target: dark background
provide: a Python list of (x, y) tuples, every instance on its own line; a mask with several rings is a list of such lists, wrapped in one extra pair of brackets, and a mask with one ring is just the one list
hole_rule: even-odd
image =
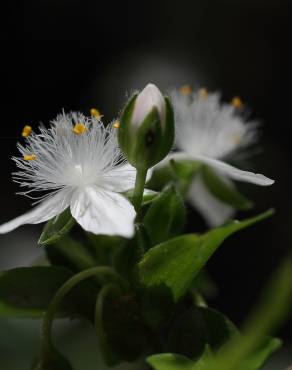
[[(291, 148), (291, 48), (291, 2), (282, 0), (269, 1), (251, 0), (135, 1), (106, 1), (30, 0), (12, 4), (9, 10), (2, 12), (3, 26), (1, 45), (1, 119), (0, 160), (1, 166), (0, 221), (8, 220), (26, 210), (30, 201), (14, 194), (18, 187), (11, 182), (10, 173), (14, 167), (9, 158), (16, 153), (15, 144), (19, 138), (23, 125), (29, 123), (36, 126), (40, 121), (47, 122), (63, 109), (88, 111), (92, 106), (99, 107), (107, 122), (116, 116), (128, 93), (137, 88), (141, 88), (148, 82), (154, 82), (164, 91), (170, 87), (196, 83), (212, 89), (220, 89), (227, 100), (239, 94), (251, 109), (252, 118), (259, 118), (263, 123), (261, 142), (262, 153), (255, 158), (253, 164), (255, 169), (276, 180), (276, 184), (269, 189), (246, 185), (243, 189), (256, 201), (256, 207), (250, 215), (274, 206), (277, 212), (272, 219), (238, 234), (226, 242), (209, 264), (210, 270), (220, 289), (220, 296), (213, 301), (213, 305), (231, 317), (236, 323), (240, 323), (256, 301), (263, 285), (279, 261), (291, 248)], [(0, 246), (0, 258), (5, 260), (11, 251), (6, 244), (12, 243), (9, 236), (1, 237)], [(288, 340), (292, 341), (292, 324), (287, 323), (278, 334)], [(194, 229), (196, 223), (202, 224), (190, 209), (190, 224)], [(24, 238), (24, 228), (17, 232), (20, 238)], [(16, 249), (15, 255), (20, 266), (22, 262)], [(33, 227), (34, 232), (41, 230)], [(25, 230), (32, 230), (28, 225)]]

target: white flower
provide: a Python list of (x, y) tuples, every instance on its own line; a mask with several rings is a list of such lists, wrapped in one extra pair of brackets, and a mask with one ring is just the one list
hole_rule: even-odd
[[(231, 179), (248, 182), (259, 185), (265, 186), (273, 184), (275, 182), (263, 175), (241, 170), (225, 162), (225, 160), (239, 150), (247, 147), (255, 142), (257, 137), (257, 124), (253, 122), (246, 122), (237, 110), (241, 102), (237, 97), (233, 104), (224, 104), (220, 102), (220, 94), (216, 93), (207, 93), (206, 89), (202, 89), (197, 92), (183, 91), (173, 91), (172, 98), (176, 121), (176, 148), (180, 151), (171, 155), (172, 158), (185, 158), (199, 161), (209, 166), (226, 182), (231, 186), (233, 186)], [(221, 224), (234, 213), (233, 208), (215, 198), (205, 187), (200, 175), (197, 175), (189, 191), (188, 197), (191, 203), (203, 214), (210, 226)]]
[(85, 230), (96, 234), (119, 235), (130, 238), (134, 233), (134, 227), (135, 211), (132, 205), (121, 193), (133, 188), (136, 172), (134, 168), (126, 163), (117, 145), (116, 135), (112, 126), (106, 128), (99, 119), (94, 117), (88, 118), (79, 113), (63, 114), (58, 116), (49, 129), (41, 127), (39, 134), (32, 133), (27, 139), (27, 146), (17, 145), (23, 158), (13, 158), (19, 170), (13, 174), (13, 179), (28, 190), (19, 193), (31, 197), (31, 193), (42, 194), (37, 197), (39, 204), (29, 212), (15, 219), (0, 226), (0, 233), (6, 233), (24, 224), (37, 224), (53, 218), (69, 207), (72, 215)]
[(149, 83), (139, 94), (136, 99), (131, 121), (133, 126), (133, 127), (138, 126), (142, 124), (144, 120), (154, 107), (156, 107), (160, 118), (161, 124), (163, 127), (165, 124), (165, 118), (166, 112), (165, 100), (162, 94), (158, 88), (153, 84)]

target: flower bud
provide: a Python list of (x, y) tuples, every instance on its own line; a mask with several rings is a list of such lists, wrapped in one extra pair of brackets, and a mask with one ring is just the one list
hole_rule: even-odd
[(120, 146), (129, 161), (134, 167), (147, 169), (153, 166), (162, 160), (168, 153), (173, 145), (174, 137), (174, 120), (172, 107), (168, 99), (163, 96), (158, 88), (152, 84), (148, 84), (141, 93), (134, 95), (127, 104), (121, 116), (119, 132), (118, 137)]

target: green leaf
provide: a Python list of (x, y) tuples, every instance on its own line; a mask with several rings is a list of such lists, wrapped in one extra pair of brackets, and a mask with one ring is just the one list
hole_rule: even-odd
[(174, 186), (168, 186), (152, 203), (150, 207), (146, 213), (144, 219), (144, 223), (154, 244), (157, 244), (165, 240), (178, 234), (182, 229), (184, 225), (185, 221), (185, 209), (183, 199)]
[(170, 160), (170, 162), (164, 166), (154, 170), (153, 174), (147, 185), (148, 188), (156, 190), (160, 190), (166, 186), (170, 182), (174, 183), (178, 183), (180, 189), (184, 192), (187, 190), (191, 182), (201, 166), (200, 162), (189, 160)]
[(46, 249), (46, 253), (49, 260), (53, 265), (57, 265), (66, 267), (75, 272), (95, 266), (96, 262), (94, 258), (88, 251), (82, 243), (75, 239), (73, 239), (68, 235), (64, 235), (61, 240), (56, 240), (54, 244), (49, 245)]
[(198, 172), (200, 169), (202, 165), (200, 162), (192, 160), (173, 160), (173, 158), (170, 162), (170, 166), (175, 176), (177, 182), (178, 180), (180, 190), (182, 194), (186, 194), (195, 176)]
[(182, 355), (177, 354), (173, 353), (164, 353), (160, 354), (157, 354), (147, 357), (146, 362), (156, 370), (194, 370), (194, 361), (193, 361)]
[(202, 177), (205, 184), (211, 193), (217, 198), (223, 202), (230, 205), (235, 208), (241, 210), (247, 210), (252, 208), (252, 204), (249, 200), (239, 193), (237, 189), (221, 179), (210, 167), (206, 166), (202, 166), (201, 171)]
[(201, 357), (207, 345), (212, 351), (217, 352), (223, 345), (234, 337), (238, 335), (238, 331), (234, 325), (229, 319), (219, 312), (213, 309), (206, 307), (192, 307), (177, 319), (170, 331), (167, 346), (167, 351), (181, 354), (193, 359)]
[(136, 278), (136, 268), (138, 263), (142, 258), (146, 250), (150, 249), (151, 243), (147, 231), (142, 223), (135, 226), (136, 230), (135, 235), (131, 240), (125, 240), (125, 243), (121, 247), (116, 249), (116, 251), (113, 255), (113, 264), (115, 269), (123, 276), (130, 281), (134, 281)]
[(236, 370), (257, 370), (262, 368), (262, 367), (273, 353), (277, 351), (281, 346), (282, 345), (282, 341), (280, 339), (276, 338), (268, 338), (265, 343), (262, 344), (260, 348), (256, 350), (253, 354), (248, 357), (247, 359), (243, 360), (243, 364)]
[[(0, 279), (0, 316), (5, 317), (32, 318), (43, 317), (43, 314), (57, 290), (73, 275), (69, 270), (59, 267), (50, 266), (52, 267), (27, 267), (12, 269), (1, 274)], [(61, 309), (61, 315), (66, 317), (76, 314), (76, 311), (81, 314), (90, 317), (94, 306), (96, 293), (89, 284), (83, 283), (73, 289), (72, 293), (67, 296)]]
[(142, 260), (139, 264), (139, 278), (141, 283), (144, 288), (157, 290), (161, 288), (167, 291), (171, 294), (175, 302), (187, 292), (195, 277), (220, 245), (227, 237), (242, 229), (265, 219), (273, 214), (273, 211), (268, 211), (255, 217), (247, 219), (243, 221), (233, 221), (227, 224), (212, 230), (207, 233), (200, 236), (192, 234), (184, 235), (174, 238), (158, 245), (147, 252)]
[[(178, 354), (174, 353), (165, 353), (153, 355), (147, 358), (146, 361), (156, 370), (217, 370), (216, 365), (216, 359), (213, 363), (215, 367), (212, 364), (212, 353), (207, 345), (203, 355), (199, 359), (194, 361), (183, 355)], [(251, 355), (247, 358), (243, 360), (241, 365), (233, 370), (256, 370), (261, 369), (267, 360), (281, 345), (281, 340), (274, 338), (270, 338), (257, 350)]]
[(168, 164), (164, 166), (163, 167), (154, 169), (153, 173), (150, 180), (147, 183), (147, 188), (154, 189), (152, 190), (160, 191), (169, 183), (174, 181), (174, 174), (169, 164)]
[(264, 354), (270, 353), (277, 348), (277, 342), (267, 344), (266, 337), (288, 318), (291, 313), (292, 301), (292, 258), (288, 255), (281, 263), (265, 288), (257, 305), (241, 330), (243, 334), (240, 338), (236, 338), (226, 345), (221, 354), (212, 361), (206, 370), (233, 370), (237, 369), (246, 370), (241, 367), (247, 359), (253, 358), (258, 348), (263, 348), (262, 354), (256, 355), (256, 359), (254, 363), (257, 367), (258, 359), (265, 357)]
[(86, 233), (88, 240), (88, 248), (92, 254), (95, 260), (97, 265), (111, 265), (112, 263), (113, 254), (122, 246), (124, 245), (127, 239), (117, 236), (97, 235), (90, 233)]
[(191, 360), (188, 358), (182, 355), (174, 353), (165, 353), (153, 355), (146, 359), (147, 363), (152, 366), (156, 370), (204, 370), (206, 365), (209, 361), (209, 360), (212, 355), (210, 348), (206, 345), (203, 355), (196, 361)]
[[(142, 202), (142, 206), (145, 206), (151, 204), (156, 198), (159, 194), (160, 193), (149, 189), (144, 189), (144, 192)], [(134, 189), (130, 190), (123, 194), (132, 202), (134, 191)]]
[(57, 217), (55, 217), (47, 222), (45, 226), (38, 242), (41, 245), (47, 245), (55, 243), (59, 240), (70, 231), (75, 224), (76, 222), (73, 217), (72, 217), (69, 209), (67, 209)]

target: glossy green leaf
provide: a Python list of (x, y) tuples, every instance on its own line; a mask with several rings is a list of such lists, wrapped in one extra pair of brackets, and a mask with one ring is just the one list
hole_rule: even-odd
[(270, 338), (266, 340), (266, 342), (262, 344), (260, 348), (258, 349), (247, 358), (243, 360), (243, 364), (239, 366), (237, 370), (257, 370), (262, 368), (262, 367), (273, 353), (277, 351), (281, 346), (282, 345), (282, 341), (276, 338)]
[(47, 222), (45, 226), (38, 242), (41, 245), (47, 245), (55, 243), (58, 241), (70, 231), (76, 222), (72, 216), (70, 210), (68, 209), (61, 214), (57, 217), (55, 217)]
[(234, 186), (232, 186), (225, 181), (220, 178), (211, 168), (207, 166), (202, 166), (201, 171), (202, 177), (205, 184), (211, 193), (217, 198), (223, 202), (230, 205), (235, 208), (241, 210), (249, 210), (252, 206), (252, 202), (251, 202), (241, 194), (239, 192)]
[(174, 238), (158, 245), (150, 250), (145, 254), (143, 259), (139, 264), (139, 276), (142, 286), (149, 289), (156, 290), (160, 288), (165, 290), (172, 295), (174, 301), (176, 301), (187, 292), (195, 277), (216, 250), (227, 237), (244, 228), (254, 224), (271, 216), (274, 212), (268, 211), (255, 217), (240, 221), (233, 221), (227, 224), (212, 230), (207, 233), (200, 236), (192, 234), (184, 235)]
[[(69, 270), (59, 267), (50, 266), (52, 267), (30, 267), (18, 268), (6, 271), (0, 277), (0, 316), (5, 317), (32, 318), (43, 317), (43, 314), (57, 290), (73, 275)], [(76, 314), (76, 312), (83, 314), (87, 317), (91, 315), (90, 311), (93, 307), (96, 293), (90, 285), (83, 283), (72, 290), (64, 302), (60, 312), (61, 316), (70, 316)]]
[(206, 307), (192, 307), (179, 317), (171, 328), (167, 344), (167, 351), (184, 355), (193, 359), (201, 357), (207, 345), (213, 352), (216, 352), (227, 342), (239, 334), (234, 324), (229, 319), (219, 312), (213, 309)]
[(56, 240), (54, 244), (49, 245), (46, 249), (46, 253), (49, 260), (53, 265), (57, 265), (66, 267), (75, 272), (92, 267), (96, 265), (96, 261), (92, 255), (85, 247), (81, 242), (77, 240), (72, 238), (68, 235), (66, 235), (62, 237), (62, 239)]
[(194, 361), (186, 357), (186, 356), (174, 353), (166, 353), (158, 354), (150, 356), (146, 359), (147, 363), (152, 366), (156, 370), (204, 370), (206, 365), (207, 365), (212, 354), (209, 346), (206, 346), (203, 354), (198, 360)]
[(194, 370), (194, 361), (193, 361), (185, 356), (173, 353), (160, 353), (162, 354), (157, 354), (147, 357), (146, 361), (153, 369), (158, 370)]
[[(146, 361), (156, 370), (217, 370), (216, 365), (216, 359), (213, 363), (212, 359), (214, 359), (211, 352), (207, 346), (202, 356), (197, 360), (192, 360), (186, 356), (174, 353), (165, 353), (153, 355), (147, 358)], [(258, 349), (251, 355), (248, 358), (244, 359), (239, 367), (233, 368), (233, 370), (260, 370), (267, 360), (281, 345), (281, 340), (274, 338), (270, 338)]]
[(185, 208), (183, 200), (181, 196), (175, 188), (174, 186), (168, 186), (152, 203), (150, 207), (145, 215), (144, 220), (144, 224), (148, 231), (151, 238), (153, 244), (157, 244), (165, 240), (178, 234), (182, 229), (184, 225), (185, 221)]

